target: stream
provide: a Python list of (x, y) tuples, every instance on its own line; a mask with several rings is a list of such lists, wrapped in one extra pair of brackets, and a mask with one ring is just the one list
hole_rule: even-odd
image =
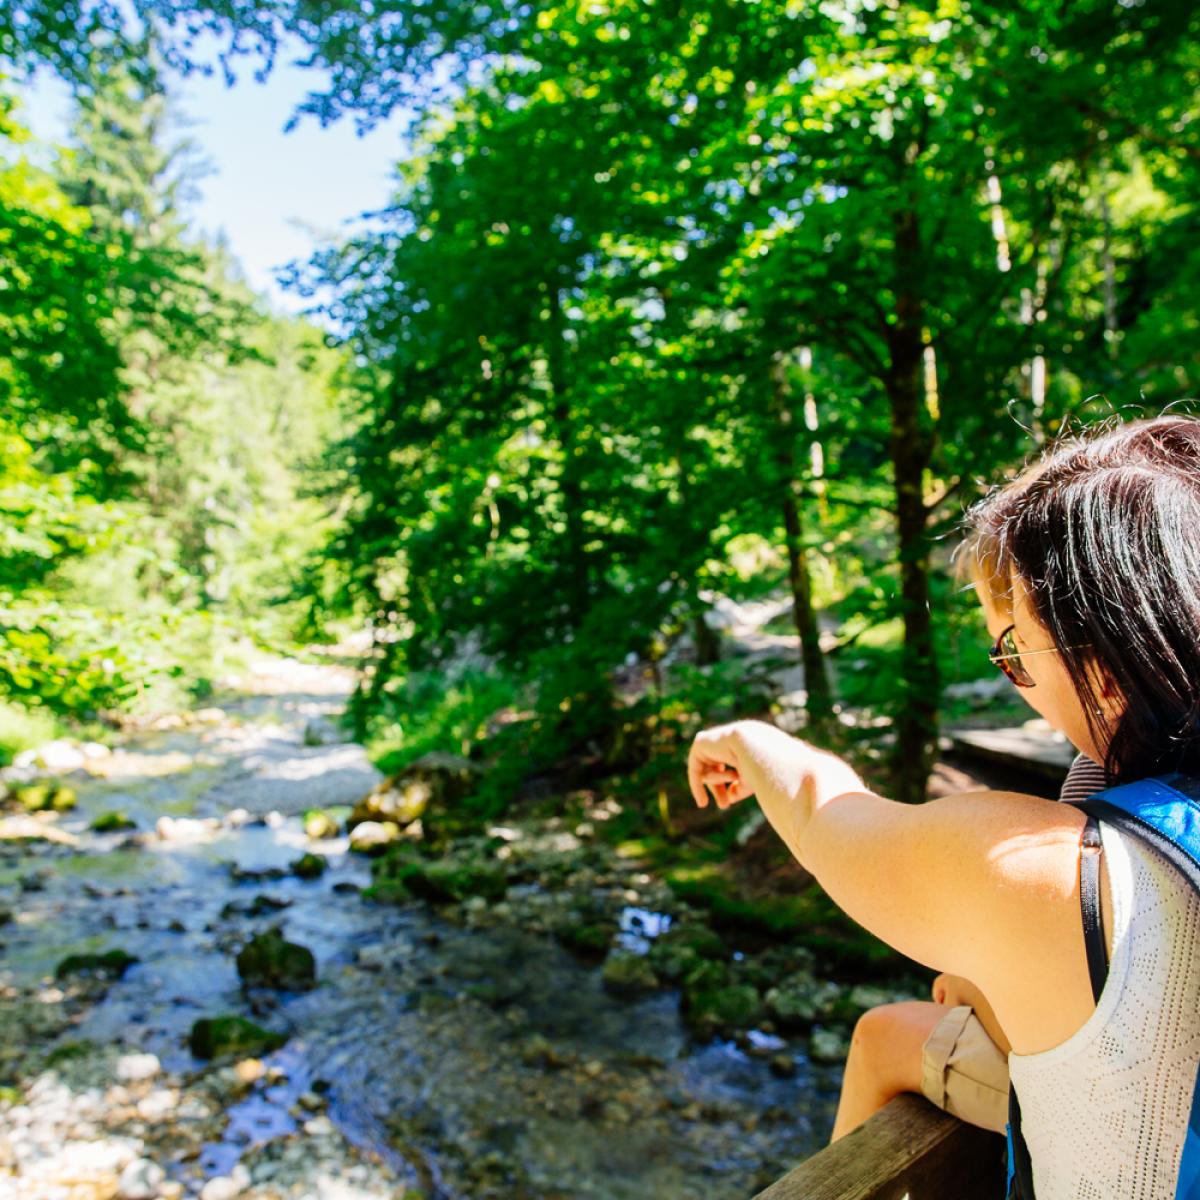
[[(349, 1200), (387, 1197), (630, 1200), (744, 1200), (825, 1142), (833, 1121), (841, 1068), (809, 1063), (802, 1046), (766, 1033), (700, 1045), (688, 1039), (673, 992), (628, 1000), (605, 991), (598, 967), (581, 962), (550, 937), (515, 927), (473, 928), (421, 903), (397, 907), (364, 901), (371, 865), (341, 838), (310, 842), (301, 825), (305, 810), (353, 805), (380, 780), (360, 746), (342, 741), (336, 722), (353, 677), (337, 666), (266, 658), (209, 708), (169, 727), (132, 734), (117, 748), (60, 777), (78, 792), (78, 807), (53, 819), (54, 840), (0, 841), (0, 903), (13, 917), (0, 931), (0, 982), (7, 1000), (1, 1038), (21, 1040), (44, 1064), (0, 1105), (0, 1198), (174, 1197)], [(242, 991), (233, 956), (252, 934), (274, 926), (316, 955), (318, 987), (265, 999)], [(188, 1033), (198, 1017), (241, 1014), (290, 1037), (284, 1046), (251, 1065), (201, 1063), (188, 1050)], [(65, 956), (118, 949), (138, 959), (117, 981), (77, 993), (53, 976)], [(625, 944), (643, 948), (666, 923), (657, 913), (629, 906)], [(329, 867), (318, 879), (299, 879), (287, 867), (306, 850), (326, 856)], [(91, 821), (113, 810), (129, 816), (134, 829), (96, 834)], [(769, 1060), (792, 1051), (795, 1074), (782, 1078)]]

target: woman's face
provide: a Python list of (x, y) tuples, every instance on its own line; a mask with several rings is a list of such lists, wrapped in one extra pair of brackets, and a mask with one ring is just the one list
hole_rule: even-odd
[[(1060, 654), (1056, 653), (1022, 653), (1021, 663), (1035, 685), (1018, 689), (1019, 695), (1056, 730), (1060, 731), (1078, 750), (1096, 762), (1103, 763), (1108, 740), (1099, 743), (1089, 728), (1082, 702), (1075, 690)], [(977, 577), (974, 587), (984, 612), (990, 637), (995, 640), (1009, 625), (1013, 625), (1017, 651), (1045, 650), (1053, 646), (1053, 639), (1035, 615), (1027, 592), (1019, 578), (1013, 578), (1011, 590), (1011, 611), (1006, 610), (987, 582)], [(1097, 689), (1103, 716), (1099, 723), (1111, 729), (1120, 713), (1119, 699), (1113, 695), (1105, 695), (1102, 687)]]

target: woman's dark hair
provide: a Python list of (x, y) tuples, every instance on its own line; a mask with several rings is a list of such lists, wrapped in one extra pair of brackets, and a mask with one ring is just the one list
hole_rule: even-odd
[[(1096, 428), (1059, 440), (1032, 467), (973, 506), (966, 515), (965, 565), (999, 596), (1009, 594), (1012, 579), (1020, 578), (1036, 616), (1053, 638), (1098, 744), (1109, 743), (1104, 766), (1111, 784), (1171, 771), (1200, 775), (1200, 419), (1179, 415), (1164, 416)], [(1123, 713), (1110, 728), (1101, 715), (1103, 679), (1113, 683), (1125, 702)]]

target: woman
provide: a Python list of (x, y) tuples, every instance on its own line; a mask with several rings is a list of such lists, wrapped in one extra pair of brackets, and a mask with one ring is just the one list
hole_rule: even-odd
[[(897, 805), (870, 791), (845, 762), (762, 723), (747, 720), (701, 732), (688, 755), (689, 784), (698, 805), (707, 805), (706, 786), (722, 808), (753, 795), (785, 843), (847, 913), (896, 949), (974, 989), (949, 998), (989, 1004), (994, 1033), (1012, 1046), (1007, 1062), (1021, 1106), (1038, 1200), (1114, 1197), (1173, 1200), (1200, 1053), (1200, 904), (1190, 887), (1154, 850), (1101, 822), (1101, 912), (1111, 969), (1098, 1005), (1093, 997), (1080, 918), (1079, 875), (1084, 816), (1071, 806), (1011, 793), (967, 793), (916, 806)], [(1031, 470), (972, 510), (966, 556), (999, 664), (1007, 664), (1031, 706), (1118, 783), (1174, 770), (1200, 776), (1200, 420), (1165, 415), (1064, 441)], [(943, 1004), (906, 1005), (907, 1035), (897, 1043), (897, 1062), (920, 1062), (922, 1048), (947, 1014)], [(839, 1133), (868, 1116), (887, 1090), (920, 1090), (909, 1077), (849, 1100)]]

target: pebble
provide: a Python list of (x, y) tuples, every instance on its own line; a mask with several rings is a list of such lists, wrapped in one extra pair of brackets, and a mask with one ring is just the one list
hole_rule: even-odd
[(150, 1160), (143, 1158), (138, 1158), (129, 1163), (120, 1174), (117, 1186), (117, 1197), (121, 1200), (155, 1200), (160, 1191), (160, 1186), (165, 1179), (165, 1172), (162, 1167)]
[(195, 818), (162, 816), (156, 821), (155, 830), (160, 840), (169, 841), (197, 841), (211, 838), (220, 827), (220, 821), (215, 818)]
[(151, 1053), (122, 1055), (117, 1061), (115, 1074), (117, 1079), (125, 1083), (143, 1081), (153, 1078), (161, 1072), (161, 1063), (157, 1056)]
[(233, 1200), (244, 1192), (251, 1182), (249, 1171), (239, 1163), (228, 1176), (216, 1176), (207, 1182), (199, 1193), (199, 1200)]
[(137, 1113), (147, 1121), (160, 1122), (172, 1114), (178, 1105), (178, 1093), (172, 1089), (157, 1089), (152, 1091), (137, 1104)]
[(85, 754), (75, 745), (65, 740), (56, 740), (35, 749), (22, 752), (13, 759), (14, 765), (18, 767), (39, 766), (56, 773), (72, 771), (81, 768), (86, 760)]
[(250, 1085), (256, 1082), (266, 1074), (266, 1069), (262, 1061), (256, 1058), (247, 1058), (238, 1062), (234, 1068), (237, 1081), (245, 1085)]

